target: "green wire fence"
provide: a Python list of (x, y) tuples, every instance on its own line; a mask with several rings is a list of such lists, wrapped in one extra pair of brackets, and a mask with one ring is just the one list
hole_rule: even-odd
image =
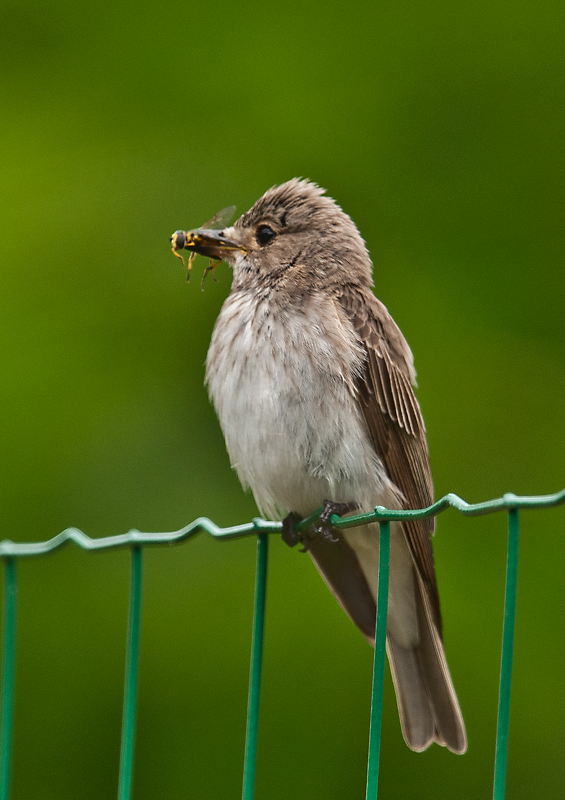
[[(220, 528), (207, 518), (200, 518), (178, 531), (165, 533), (144, 533), (134, 530), (122, 535), (92, 539), (76, 528), (69, 528), (48, 541), (36, 543), (16, 543), (6, 540), (0, 543), (0, 557), (4, 562), (4, 594), (0, 710), (0, 800), (9, 800), (13, 718), (13, 697), (16, 627), (17, 581), (17, 559), (44, 555), (71, 541), (86, 550), (102, 550), (118, 547), (129, 547), (131, 551), (131, 572), (120, 765), (117, 800), (131, 800), (133, 780), (142, 585), (142, 555), (144, 546), (179, 543), (204, 530), (217, 539), (232, 539), (252, 535), (257, 535), (257, 563), (253, 621), (252, 646), (242, 793), (243, 800), (253, 800), (256, 762), (268, 561), (268, 534), (282, 532), (282, 523), (257, 519), (244, 525)], [(519, 510), (547, 508), (565, 503), (565, 489), (557, 494), (526, 497), (507, 493), (501, 498), (470, 505), (454, 494), (448, 494), (426, 509), (393, 511), (378, 505), (372, 512), (344, 518), (331, 516), (331, 523), (337, 528), (347, 528), (378, 521), (380, 527), (377, 611), (367, 774), (366, 800), (377, 800), (378, 788), (382, 705), (385, 660), (390, 540), (390, 522), (394, 520), (421, 519), (436, 516), (450, 506), (466, 516), (476, 516), (505, 510), (508, 514), (508, 540), (504, 616), (493, 794), (494, 800), (503, 800), (505, 796), (513, 648), (515, 621), (519, 534)], [(305, 531), (316, 519), (320, 510), (298, 524), (298, 531)]]

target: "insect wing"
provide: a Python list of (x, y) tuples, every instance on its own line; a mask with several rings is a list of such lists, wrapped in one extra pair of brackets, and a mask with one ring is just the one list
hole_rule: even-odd
[(199, 229), (222, 229), (231, 221), (236, 209), (236, 205), (231, 205), (217, 212), (208, 222), (201, 225)]

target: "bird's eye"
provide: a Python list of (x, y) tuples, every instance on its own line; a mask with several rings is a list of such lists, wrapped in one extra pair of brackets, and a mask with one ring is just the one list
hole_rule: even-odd
[(266, 245), (275, 238), (276, 234), (274, 230), (270, 226), (266, 225), (261, 225), (256, 232), (256, 238), (257, 242), (261, 245)]

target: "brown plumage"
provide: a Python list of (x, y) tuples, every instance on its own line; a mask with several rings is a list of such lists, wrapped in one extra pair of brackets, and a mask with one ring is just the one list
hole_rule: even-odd
[[(216, 324), (207, 360), (207, 382), (221, 423), (231, 460), (244, 486), (250, 486), (262, 513), (309, 515), (327, 501), (355, 504), (365, 511), (379, 504), (392, 508), (428, 507), (434, 495), (423, 419), (413, 389), (415, 375), (411, 350), (386, 308), (372, 293), (372, 267), (365, 245), (351, 219), (313, 183), (295, 179), (266, 192), (230, 229), (192, 233), (191, 250), (227, 260), (235, 271), (232, 288)], [(404, 739), (413, 750), (424, 750), (433, 740), (460, 754), (467, 748), (464, 725), (444, 655), (441, 620), (431, 541), (433, 520), (391, 524), (391, 560), (387, 645)], [(308, 552), (339, 602), (369, 641), (374, 642), (376, 582), (378, 562), (378, 526), (374, 524), (312, 537)]]
[[(363, 375), (358, 384), (361, 409), (369, 430), (374, 447), (393, 482), (401, 490), (407, 508), (422, 508), (433, 504), (433, 487), (424, 422), (413, 389), (409, 358), (406, 351), (407, 345), (399, 329), (383, 304), (370, 292), (356, 292), (349, 290), (339, 298), (366, 350), (366, 361)], [(403, 524), (413, 557), (421, 577), (426, 585), (434, 611), (436, 624), (440, 633), (442, 627), (431, 539), (434, 528), (434, 518), (426, 520), (408, 521)]]

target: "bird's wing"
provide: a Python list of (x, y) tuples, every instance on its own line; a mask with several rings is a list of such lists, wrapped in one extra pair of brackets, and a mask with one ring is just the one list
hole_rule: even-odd
[[(337, 300), (353, 327), (366, 355), (363, 371), (357, 382), (358, 398), (374, 447), (388, 475), (404, 496), (407, 508), (420, 508), (429, 506), (433, 501), (433, 485), (423, 418), (413, 388), (415, 377), (412, 354), (400, 330), (385, 307), (369, 289), (349, 286), (339, 292)], [(441, 621), (431, 539), (434, 523), (433, 519), (405, 521), (403, 525), (415, 564), (428, 591), (437, 628), (441, 635)]]

